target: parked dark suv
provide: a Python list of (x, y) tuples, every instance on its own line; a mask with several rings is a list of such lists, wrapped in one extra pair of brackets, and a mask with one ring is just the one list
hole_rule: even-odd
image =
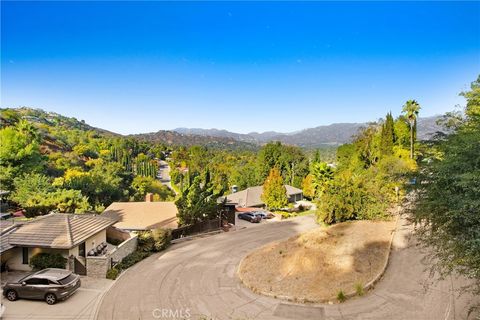
[(59, 300), (64, 300), (73, 294), (81, 285), (80, 276), (69, 271), (62, 269), (48, 268), (29, 275), (15, 282), (8, 282), (3, 288), (3, 295), (10, 301), (14, 301), (21, 298), (45, 300), (49, 305), (53, 305)]
[(255, 213), (249, 212), (246, 212), (238, 214), (238, 218), (241, 219), (246, 220), (252, 223), (258, 223), (261, 221), (261, 217), (254, 214)]

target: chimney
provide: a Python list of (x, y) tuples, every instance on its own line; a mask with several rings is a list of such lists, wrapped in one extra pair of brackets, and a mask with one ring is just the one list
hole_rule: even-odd
[(153, 193), (147, 193), (145, 197), (145, 202), (153, 202)]

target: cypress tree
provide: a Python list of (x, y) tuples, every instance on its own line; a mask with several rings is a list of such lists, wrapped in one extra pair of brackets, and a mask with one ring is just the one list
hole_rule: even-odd
[(394, 126), (394, 121), (392, 116), (390, 112), (386, 116), (386, 120), (382, 126), (381, 139), (381, 151), (382, 155), (389, 155), (393, 153), (393, 148), (396, 138), (395, 139)]

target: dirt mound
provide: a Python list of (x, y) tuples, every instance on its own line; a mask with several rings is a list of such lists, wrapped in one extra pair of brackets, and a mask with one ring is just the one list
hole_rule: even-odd
[(355, 291), (355, 286), (359, 284), (363, 286), (370, 281), (381, 271), (388, 256), (391, 236), (395, 226), (394, 221), (353, 221), (338, 224), (330, 227), (321, 227), (301, 234), (281, 242), (269, 244), (253, 252), (243, 259), (238, 270), (239, 276), (246, 286), (256, 292), (287, 299), (300, 301), (321, 302), (336, 299), (337, 293), (341, 290), (346, 293)]

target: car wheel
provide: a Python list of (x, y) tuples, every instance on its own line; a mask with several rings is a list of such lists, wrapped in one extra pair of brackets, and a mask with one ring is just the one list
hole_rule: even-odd
[(9, 301), (14, 301), (18, 299), (18, 295), (17, 295), (16, 291), (12, 290), (8, 290), (10, 291), (7, 291), (6, 296)]
[(45, 297), (45, 300), (47, 304), (51, 305), (55, 304), (57, 300), (56, 296), (52, 293), (48, 293)]

